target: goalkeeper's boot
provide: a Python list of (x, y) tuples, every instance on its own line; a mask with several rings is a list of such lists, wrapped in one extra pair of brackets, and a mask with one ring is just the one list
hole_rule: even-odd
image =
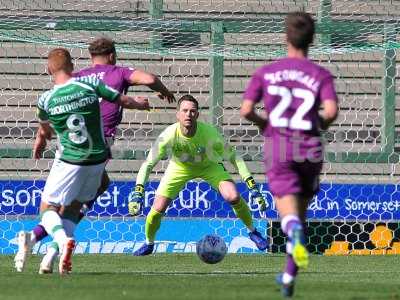
[(43, 258), (40, 264), (39, 273), (40, 274), (49, 274), (53, 273), (53, 269), (55, 257), (56, 256), (50, 255), (48, 252)]
[(292, 230), (292, 235), (291, 239), (293, 246), (293, 251), (292, 253), (293, 259), (296, 265), (300, 268), (307, 268), (309, 263), (309, 254), (305, 244), (305, 238), (303, 230), (304, 229), (300, 226), (295, 226)]
[(152, 253), (154, 249), (154, 244), (150, 244), (144, 243), (140, 248), (133, 253), (134, 256), (144, 256), (152, 254)]
[(261, 233), (256, 230), (252, 231), (254, 232), (249, 232), (249, 237), (256, 245), (258, 249), (262, 251), (266, 250), (268, 246), (268, 242), (267, 241), (261, 234)]
[(62, 248), (61, 247), (62, 251), (60, 255), (59, 264), (59, 272), (61, 275), (68, 274), (72, 271), (72, 255), (75, 247), (75, 243), (74, 239), (70, 238), (67, 238)]
[(283, 296), (288, 298), (293, 296), (294, 292), (295, 282), (294, 280), (291, 282), (287, 284), (283, 283), (283, 273), (279, 273), (276, 277), (276, 283), (280, 286), (281, 292)]
[(34, 244), (31, 240), (31, 234), (30, 232), (20, 231), (17, 238), (18, 240), (18, 250), (14, 258), (15, 268), (17, 272), (22, 272), (24, 269), (27, 260), (32, 251), (32, 248)]

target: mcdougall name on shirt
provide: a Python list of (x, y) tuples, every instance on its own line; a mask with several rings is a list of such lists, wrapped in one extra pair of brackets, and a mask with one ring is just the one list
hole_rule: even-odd
[(315, 78), (310, 76), (306, 74), (302, 71), (294, 70), (286, 70), (286, 69), (281, 71), (277, 71), (273, 73), (267, 73), (264, 75), (264, 79), (268, 81), (272, 84), (276, 84), (285, 81), (295, 81), (303, 84), (310, 89), (315, 92), (317, 92), (318, 88), (319, 88), (320, 82), (315, 79)]

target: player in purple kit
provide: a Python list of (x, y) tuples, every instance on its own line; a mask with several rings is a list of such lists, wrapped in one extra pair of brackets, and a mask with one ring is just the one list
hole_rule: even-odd
[[(157, 76), (140, 70), (116, 65), (117, 56), (114, 42), (107, 38), (98, 38), (89, 44), (88, 48), (91, 58), (92, 66), (82, 70), (73, 74), (74, 77), (95, 77), (103, 81), (108, 86), (113, 88), (123, 94), (126, 94), (129, 87), (135, 85), (145, 85), (157, 93), (160, 98), (165, 100), (170, 103), (175, 101), (174, 95), (165, 86)], [(18, 235), (18, 251), (15, 257), (15, 264), (17, 271), (23, 271), (27, 256), (31, 251), (33, 245), (44, 238), (48, 235), (43, 226), (39, 224), (30, 232), (25, 232), (21, 231)], [(103, 123), (103, 129), (108, 147), (112, 147), (117, 128), (122, 119), (123, 107), (116, 103), (112, 103), (108, 101), (101, 101), (100, 106)], [(76, 226), (83, 216), (81, 203), (75, 201), (69, 206), (61, 210), (63, 225), (69, 235), (72, 235)], [(47, 253), (42, 262), (39, 273), (48, 273), (52, 271), (52, 267), (53, 261), (58, 252), (57, 247), (55, 243), (51, 243)], [(85, 204), (85, 210), (90, 209), (97, 197), (103, 193), (107, 188), (109, 184), (109, 179), (106, 170), (103, 174), (102, 183), (95, 198), (91, 201)], [(45, 147), (42, 142), (35, 144), (34, 148), (36, 149)]]
[[(317, 192), (319, 188), (319, 175), (322, 169), (323, 157), (323, 149), (320, 137), (320, 129), (326, 130), (336, 118), (338, 111), (336, 94), (334, 86), (333, 77), (329, 71), (307, 59), (309, 46), (313, 41), (315, 29), (314, 21), (308, 13), (296, 12), (288, 15), (285, 21), (288, 56), (275, 62), (260, 68), (253, 75), (245, 92), (241, 110), (241, 116), (255, 123), (264, 134), (265, 138), (265, 162), (269, 186), (274, 198), (281, 220), (281, 226), (284, 233), (288, 236), (287, 247), (287, 261), (284, 272), (278, 275), (277, 282), (281, 285), (283, 296), (292, 297), (294, 290), (294, 282), (299, 268), (307, 267), (309, 258), (307, 252), (303, 226), (306, 216), (306, 212), (309, 202)], [(255, 104), (263, 99), (268, 118), (256, 114)]]
[[(89, 44), (89, 52), (91, 56), (92, 63), (92, 67), (81, 70), (73, 75), (74, 77), (91, 76), (95, 76), (111, 87), (125, 94), (130, 86), (137, 85), (143, 85), (147, 86), (154, 91), (158, 93), (159, 97), (166, 100), (170, 103), (175, 101), (174, 96), (155, 75), (136, 69), (116, 65), (117, 56), (113, 40), (105, 38), (100, 38)], [(104, 127), (104, 131), (106, 138), (114, 138), (118, 126), (121, 121), (123, 108), (117, 104), (109, 105), (108, 101), (101, 101), (101, 108), (102, 116)]]

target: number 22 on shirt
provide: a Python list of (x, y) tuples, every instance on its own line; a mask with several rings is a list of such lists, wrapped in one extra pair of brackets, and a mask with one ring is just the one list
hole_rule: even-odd
[[(288, 128), (296, 130), (312, 130), (312, 122), (304, 119), (305, 115), (313, 108), (315, 101), (315, 97), (313, 93), (307, 89), (297, 88), (290, 89), (282, 86), (270, 85), (268, 88), (268, 94), (272, 96), (279, 96), (280, 100), (278, 103), (269, 114), (270, 123), (272, 127), (279, 127)], [(297, 98), (303, 101), (290, 118), (283, 116), (286, 111), (290, 106), (292, 104), (293, 98)]]

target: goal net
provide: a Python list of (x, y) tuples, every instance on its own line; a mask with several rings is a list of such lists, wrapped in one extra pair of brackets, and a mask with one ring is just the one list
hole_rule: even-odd
[[(42, 159), (37, 161), (32, 158), (32, 148), (38, 123), (35, 113), (38, 96), (53, 85), (46, 71), (46, 58), (48, 51), (55, 47), (66, 47), (71, 51), (76, 70), (90, 66), (87, 43), (100, 36), (111, 37), (117, 44), (118, 64), (144, 70), (158, 75), (168, 88), (178, 96), (189, 93), (200, 101), (202, 120), (215, 124), (246, 161), (268, 202), (267, 213), (259, 213), (255, 203), (251, 203), (245, 186), (228, 162), (225, 167), (233, 173), (243, 197), (249, 202), (257, 227), (271, 239), (270, 252), (284, 252), (284, 236), (279, 227), (278, 217), (264, 174), (262, 159), (262, 137), (256, 128), (239, 117), (239, 109), (243, 92), (252, 73), (259, 67), (285, 54), (283, 19), (288, 12), (301, 10), (311, 13), (317, 21), (317, 36), (310, 53), (311, 58), (329, 69), (336, 76), (336, 86), (340, 101), (340, 117), (325, 135), (326, 161), (321, 179), (321, 190), (309, 207), (309, 248), (313, 253), (336, 254), (400, 254), (400, 213), (398, 119), (400, 105), (396, 97), (399, 93), (398, 69), (400, 2), (388, 0), (301, 0), (293, 1), (173, 0), (133, 1), (116, 0), (70, 1), (21, 1), (1, 0), (0, 18), (0, 254), (15, 254), (17, 231), (32, 229), (37, 222), (41, 191), (51, 166), (56, 143), (50, 144)], [(135, 219), (127, 215), (127, 200), (139, 168), (151, 145), (166, 126), (175, 122), (175, 107), (156, 99), (145, 86), (130, 88), (129, 94), (150, 95), (153, 108), (150, 112), (125, 111), (113, 149), (113, 158), (106, 167), (112, 181), (108, 191), (98, 198), (94, 207), (80, 224), (76, 232), (77, 243), (76, 253), (130, 253), (144, 242), (144, 220), (154, 198), (154, 193), (167, 163), (163, 161), (154, 169), (147, 186), (144, 213)], [(246, 229), (219, 195), (204, 181), (190, 181), (168, 210), (157, 237), (156, 252), (193, 252), (197, 240), (207, 233), (215, 233), (224, 237), (230, 252), (256, 252), (255, 247), (247, 237)], [(46, 239), (34, 248), (34, 253), (43, 253), (48, 245)]]

